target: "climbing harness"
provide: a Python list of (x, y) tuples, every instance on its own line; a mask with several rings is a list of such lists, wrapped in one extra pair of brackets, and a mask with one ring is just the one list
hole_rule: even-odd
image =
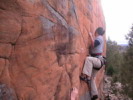
[(100, 56), (101, 57), (97, 57), (101, 62), (101, 67), (98, 68), (94, 67), (93, 68), (93, 69), (98, 70), (100, 70), (106, 63), (106, 57)]

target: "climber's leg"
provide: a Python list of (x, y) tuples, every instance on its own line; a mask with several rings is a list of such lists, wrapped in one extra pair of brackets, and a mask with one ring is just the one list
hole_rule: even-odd
[(85, 63), (83, 68), (83, 72), (82, 73), (90, 77), (91, 77), (92, 72), (93, 68), (93, 67), (98, 68), (102, 67), (101, 66), (101, 62), (98, 58), (92, 57), (86, 57)]
[(92, 97), (97, 96), (98, 98), (98, 92), (95, 81), (95, 77), (92, 77), (91, 80), (91, 98), (94, 98)]
[(92, 69), (93, 69), (93, 65), (91, 59), (91, 57), (86, 57), (85, 63), (83, 68), (83, 72), (82, 73), (90, 77), (91, 77)]
[(91, 100), (96, 100), (97, 97), (98, 99), (98, 92), (97, 87), (95, 81), (96, 75), (98, 71), (98, 70), (93, 69), (92, 73), (91, 82), (91, 96), (93, 99)]
[(84, 65), (82, 74), (84, 74), (88, 76), (89, 77), (91, 77), (91, 81), (92, 82), (88, 81), (88, 84), (91, 88), (91, 97), (95, 100), (97, 97), (98, 99), (98, 93), (97, 88), (95, 82), (95, 77), (98, 71), (98, 70), (93, 69), (95, 68), (99, 68), (97, 69), (101, 68), (101, 62), (98, 58), (92, 57), (86, 57), (85, 64)]
[(101, 68), (101, 62), (98, 58), (90, 57), (89, 56), (89, 61), (92, 63), (93, 67), (94, 67), (92, 70), (91, 76), (91, 80), (90, 84), (87, 85), (90, 85), (91, 91), (91, 96), (92, 100), (96, 100), (97, 97), (98, 99), (98, 92), (95, 81), (95, 77), (98, 71), (99, 70), (95, 70), (94, 68), (99, 68)]

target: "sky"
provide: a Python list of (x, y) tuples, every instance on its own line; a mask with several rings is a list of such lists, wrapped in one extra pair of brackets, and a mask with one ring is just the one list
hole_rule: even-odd
[(105, 18), (106, 24), (106, 36), (108, 40), (108, 37), (112, 40), (117, 42), (119, 44), (127, 44), (127, 40), (125, 39), (125, 35), (128, 34), (133, 23), (133, 0), (101, 0), (102, 4), (102, 6)]

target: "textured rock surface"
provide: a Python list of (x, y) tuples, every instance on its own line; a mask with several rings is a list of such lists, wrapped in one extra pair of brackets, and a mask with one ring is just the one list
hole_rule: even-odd
[[(81, 72), (88, 49), (91, 43), (90, 40), (90, 35), (94, 35), (96, 28), (100, 26), (105, 27), (104, 18), (99, 0), (37, 0), (0, 0), (0, 87), (1, 91), (0, 94), (0, 98), (5, 98), (2, 100), (70, 100), (70, 95), (72, 87), (76, 87), (79, 91), (77, 100), (81, 99), (83, 100), (87, 99), (88, 88), (87, 85), (79, 80), (79, 76)], [(99, 73), (97, 77), (97, 85), (101, 94), (102, 94), (102, 89), (100, 89), (101, 85), (100, 85), (103, 77), (104, 69), (102, 69)]]

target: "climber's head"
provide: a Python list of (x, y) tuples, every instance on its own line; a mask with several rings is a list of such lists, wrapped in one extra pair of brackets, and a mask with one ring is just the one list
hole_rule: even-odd
[(104, 35), (105, 31), (102, 27), (98, 27), (95, 32), (96, 33), (99, 35)]

